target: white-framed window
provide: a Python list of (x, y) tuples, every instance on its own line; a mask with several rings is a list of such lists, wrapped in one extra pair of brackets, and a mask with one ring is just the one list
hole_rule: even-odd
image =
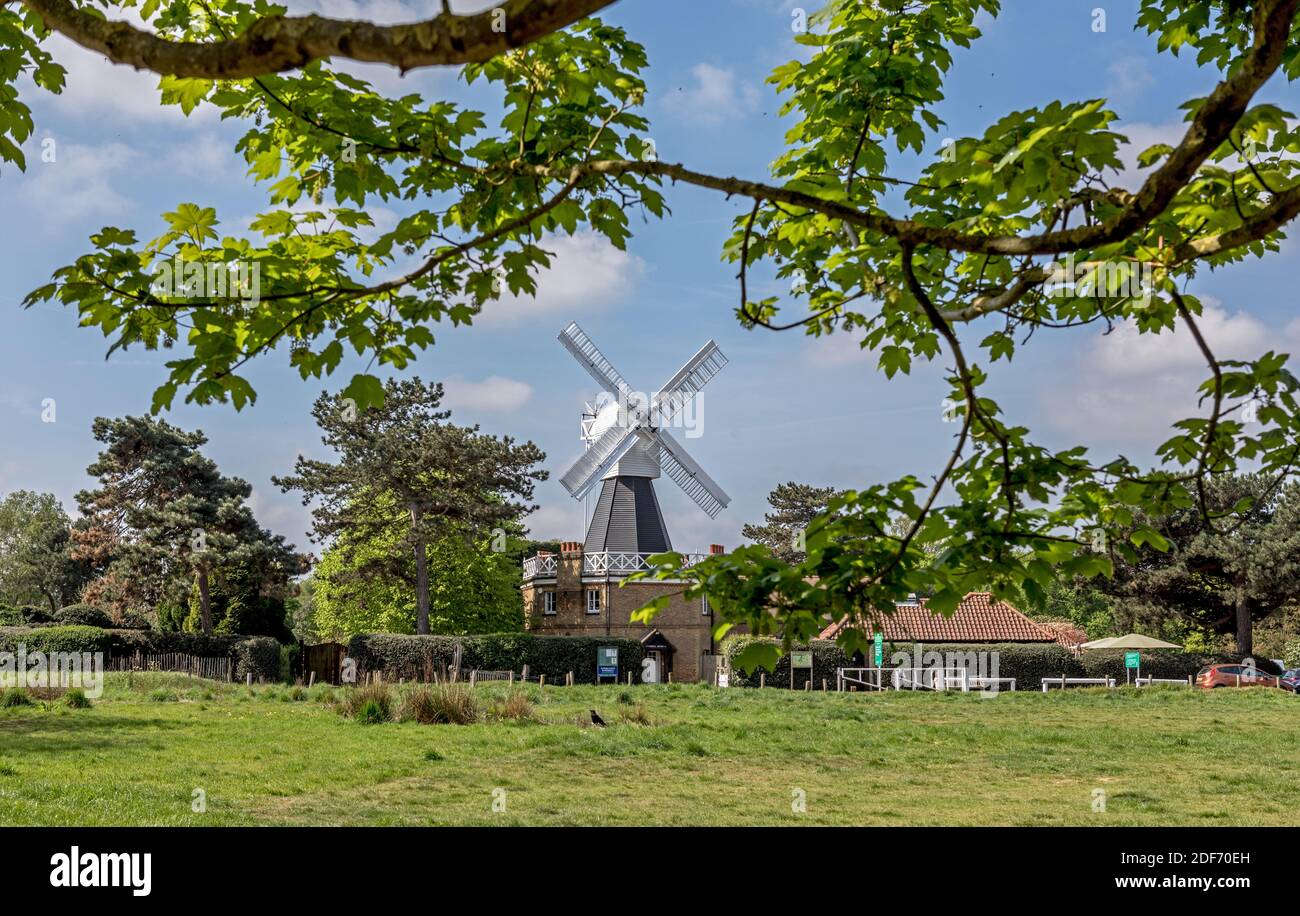
[(600, 592), (599, 589), (588, 589), (586, 593), (587, 609), (587, 614), (599, 614), (601, 610)]
[(544, 614), (548, 615), (552, 615), (556, 614), (556, 594), (552, 591), (543, 592), (543, 604)]
[(701, 596), (701, 607), (703, 616), (712, 616), (712, 610), (708, 600), (707, 596)]

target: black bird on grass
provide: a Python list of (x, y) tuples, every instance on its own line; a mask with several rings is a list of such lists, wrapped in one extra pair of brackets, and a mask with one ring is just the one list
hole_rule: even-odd
[(594, 726), (601, 727), (605, 727), (606, 723), (594, 709), (590, 711), (591, 721)]

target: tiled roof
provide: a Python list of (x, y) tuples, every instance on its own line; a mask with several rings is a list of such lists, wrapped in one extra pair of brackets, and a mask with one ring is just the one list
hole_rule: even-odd
[(1055, 635), (1056, 641), (1067, 648), (1073, 649), (1080, 644), (1089, 640), (1089, 635), (1069, 620), (1053, 620), (1051, 621), (1035, 621), (1036, 625)]
[[(1054, 642), (1058, 640), (1054, 633), (1032, 621), (1008, 603), (994, 600), (990, 593), (970, 593), (964, 597), (952, 615), (947, 617), (929, 610), (924, 599), (919, 603), (899, 604), (875, 626), (887, 641), (973, 642)], [(826, 628), (821, 634), (822, 639), (834, 639), (844, 624), (838, 622)]]

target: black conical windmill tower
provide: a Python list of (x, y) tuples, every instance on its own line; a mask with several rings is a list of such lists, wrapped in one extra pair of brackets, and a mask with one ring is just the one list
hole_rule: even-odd
[(571, 323), (559, 336), (560, 341), (598, 383), (604, 392), (583, 424), (583, 437), (589, 448), (561, 478), (562, 485), (575, 499), (582, 499), (600, 483), (600, 494), (585, 537), (584, 551), (647, 554), (673, 549), (652, 482), (665, 472), (713, 519), (731, 500), (664, 428), (728, 361), (711, 339), (649, 399), (633, 390), (576, 323)]

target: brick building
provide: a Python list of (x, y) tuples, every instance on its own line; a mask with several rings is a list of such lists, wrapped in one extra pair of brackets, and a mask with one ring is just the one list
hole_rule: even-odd
[[(558, 555), (544, 551), (524, 561), (522, 586), (527, 630), (556, 635), (633, 638), (641, 641), (648, 657), (654, 658), (662, 681), (691, 682), (712, 676), (717, 647), (712, 637), (714, 621), (706, 600), (687, 601), (679, 596), (685, 583), (668, 581), (621, 583), (632, 572), (645, 568), (648, 553), (634, 550), (588, 550), (582, 542), (564, 542)], [(631, 621), (631, 614), (650, 600), (663, 595), (676, 595), (649, 625)], [(685, 555), (686, 564), (699, 561), (704, 555)], [(712, 545), (710, 553), (722, 553), (721, 545)]]

